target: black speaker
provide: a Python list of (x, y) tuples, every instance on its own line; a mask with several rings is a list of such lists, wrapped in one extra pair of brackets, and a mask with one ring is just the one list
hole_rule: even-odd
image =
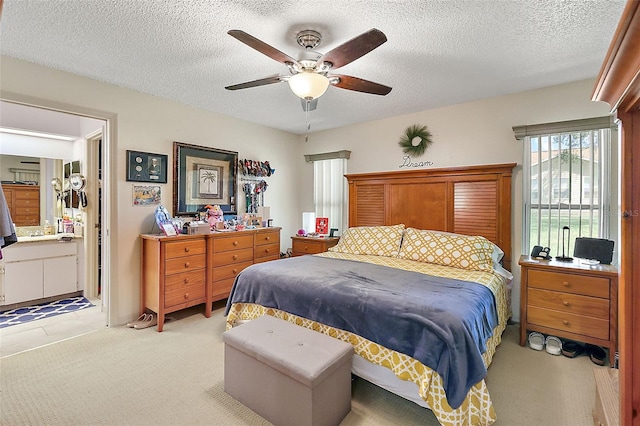
[(578, 237), (575, 241), (573, 257), (576, 257), (586, 259), (596, 260), (603, 264), (610, 264), (613, 256), (614, 241), (603, 239), (582, 237)]

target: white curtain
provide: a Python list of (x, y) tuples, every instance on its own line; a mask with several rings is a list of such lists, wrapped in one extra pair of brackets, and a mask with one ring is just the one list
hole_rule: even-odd
[(329, 228), (337, 228), (340, 234), (348, 227), (347, 202), (347, 182), (344, 176), (347, 171), (347, 158), (334, 158), (336, 159), (318, 160), (314, 161), (314, 200), (316, 217), (325, 217), (329, 218)]

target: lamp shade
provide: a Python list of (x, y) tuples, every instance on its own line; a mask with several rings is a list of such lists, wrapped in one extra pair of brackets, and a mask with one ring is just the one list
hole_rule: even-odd
[(290, 88), (293, 92), (295, 94), (302, 99), (309, 100), (317, 99), (325, 93), (330, 83), (328, 78), (326, 76), (310, 71), (304, 71), (290, 77), (288, 81)]

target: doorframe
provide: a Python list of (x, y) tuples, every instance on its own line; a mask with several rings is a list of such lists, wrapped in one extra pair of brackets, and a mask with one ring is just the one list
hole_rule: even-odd
[[(86, 142), (85, 159), (87, 175), (87, 186), (86, 191), (92, 201), (88, 203), (86, 210), (86, 216), (84, 234), (85, 266), (84, 283), (85, 281), (85, 297), (92, 299), (98, 299), (97, 283), (100, 277), (98, 275), (99, 266), (98, 261), (98, 239), (99, 235), (97, 231), (102, 224), (98, 222), (98, 205), (97, 201), (103, 202), (98, 196), (101, 185), (100, 178), (98, 172), (101, 166), (99, 160), (101, 147), (98, 146), (99, 140), (103, 139), (104, 129), (103, 128), (84, 136)], [(105, 305), (101, 302), (101, 308), (104, 313)]]
[(117, 194), (112, 188), (117, 188), (117, 173), (112, 173), (117, 163), (116, 159), (117, 147), (117, 117), (116, 113), (45, 99), (30, 96), (7, 91), (0, 89), (0, 100), (48, 110), (87, 117), (106, 121), (102, 142), (103, 161), (102, 192), (102, 270), (102, 310), (105, 315), (105, 322), (106, 326), (111, 326), (111, 318), (117, 318), (116, 306), (110, 302), (117, 299), (117, 289), (111, 285), (111, 276), (117, 276), (117, 262), (111, 261), (116, 257), (111, 254), (115, 247), (110, 241), (117, 241), (118, 227), (112, 227), (113, 222), (112, 218), (117, 217)]

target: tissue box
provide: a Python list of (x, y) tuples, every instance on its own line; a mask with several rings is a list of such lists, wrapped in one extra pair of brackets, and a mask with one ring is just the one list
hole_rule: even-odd
[(186, 225), (187, 230), (187, 234), (190, 235), (208, 234), (211, 232), (211, 228), (209, 224), (208, 223), (196, 222), (191, 222)]

